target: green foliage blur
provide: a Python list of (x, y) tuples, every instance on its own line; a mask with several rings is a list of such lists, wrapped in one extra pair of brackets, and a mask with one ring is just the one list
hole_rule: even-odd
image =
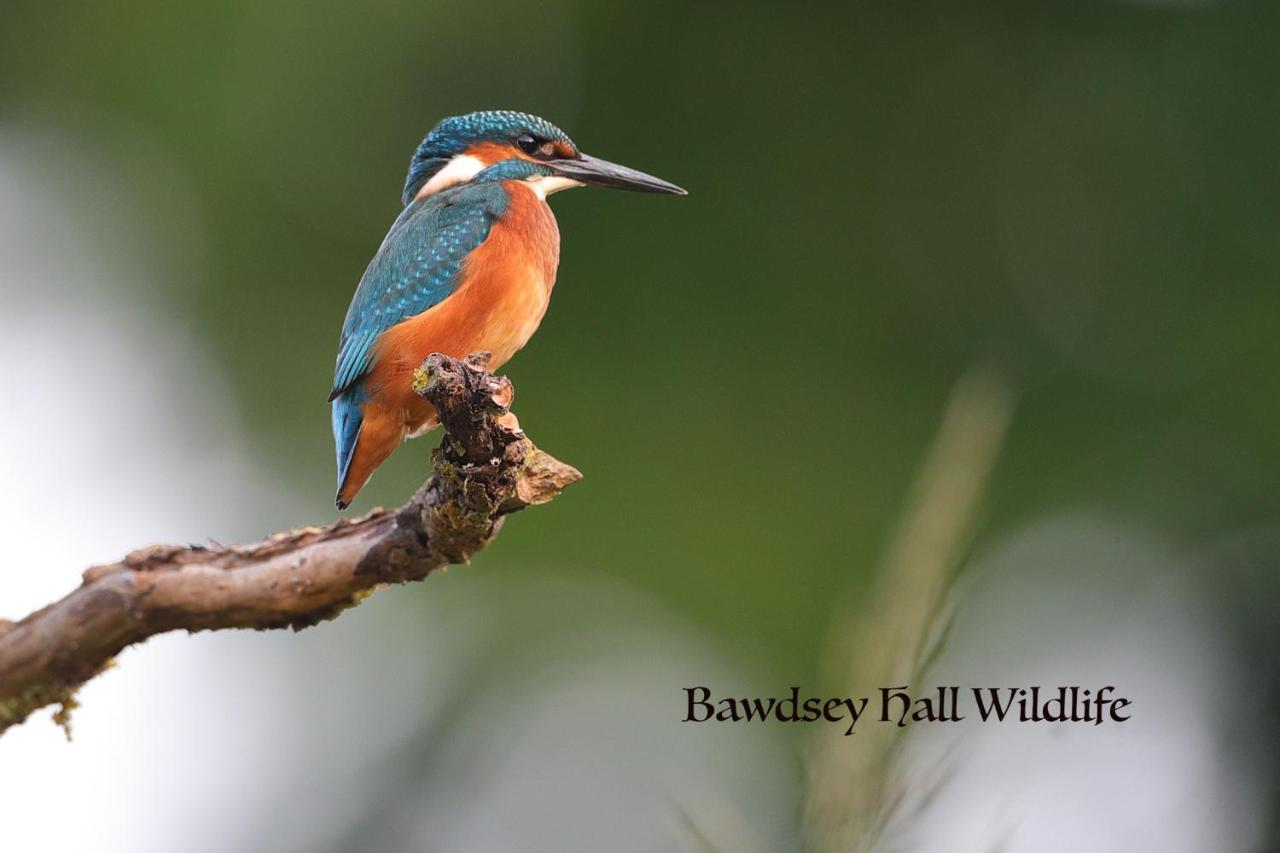
[[(1128, 513), (1192, 541), (1275, 517), (1280, 507), (1280, 287), (1280, 108), (1280, 8), (1273, 3), (965, 2), (791, 4), (636, 2), (214, 2), (8, 2), (0, 35), (0, 110), (6, 120), (41, 122), (130, 165), (129, 180), (142, 200), (191, 193), (204, 237), (196, 256), (152, 259), (167, 266), (164, 292), (147, 295), (186, 315), (226, 370), (260, 466), (306, 500), (306, 517), (266, 519), (263, 528), (332, 518), (333, 462), (326, 397), (340, 323), (355, 284), (395, 214), (409, 153), (439, 117), (489, 107), (536, 112), (563, 126), (585, 151), (643, 169), (689, 188), (683, 200), (584, 189), (553, 199), (564, 241), (552, 310), (532, 342), (509, 366), (522, 424), (543, 447), (582, 469), (587, 479), (550, 508), (516, 520), (470, 571), (535, 575), (548, 569), (612, 576), (670, 605), (740, 655), (792, 681), (813, 678), (833, 597), (874, 570), (953, 381), (971, 364), (991, 364), (1014, 381), (1019, 407), (986, 504), (988, 536), (1051, 508), (1087, 505)], [(355, 509), (401, 502), (425, 476), (430, 439), (404, 446), (367, 487)], [(164, 157), (135, 149), (139, 136), (158, 141)]]

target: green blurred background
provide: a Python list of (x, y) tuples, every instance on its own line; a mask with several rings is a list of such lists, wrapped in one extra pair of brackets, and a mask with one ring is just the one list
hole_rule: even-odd
[[(1280, 287), (1280, 60), (1280, 5), (1263, 2), (590, 3), (214, 2), (8, 2), (0, 11), (0, 120), (61, 135), (106, 163), (157, 240), (131, 262), (149, 270), (134, 298), (182, 321), (223, 371), (255, 466), (294, 498), (247, 524), (190, 534), (235, 539), (332, 517), (333, 463), (326, 396), (340, 323), (356, 282), (395, 214), (409, 153), (439, 117), (488, 107), (527, 110), (560, 124), (585, 151), (643, 169), (689, 188), (683, 200), (584, 190), (553, 199), (563, 238), (559, 283), (542, 329), (510, 366), (521, 422), (540, 445), (581, 469), (587, 478), (552, 506), (517, 518), (468, 572), (535, 585), (549, 572), (607, 577), (657, 602), (767, 684), (815, 683), (834, 599), (867, 587), (953, 384), (969, 365), (993, 365), (1015, 388), (1016, 415), (991, 483), (978, 544), (1063, 507), (1084, 507), (1151, 528), (1192, 550), (1241, 531), (1269, 530), (1280, 513)], [(1273, 657), (1274, 547), (1246, 559), (1248, 572), (1203, 572), (1242, 656)], [(378, 473), (354, 509), (401, 502), (426, 475), (429, 439), (404, 446)], [(67, 187), (82, 239), (111, 245), (114, 198)], [(427, 602), (436, 578), (401, 600)], [(1261, 685), (1275, 666), (1256, 661)], [(1240, 600), (1260, 611), (1240, 618)]]

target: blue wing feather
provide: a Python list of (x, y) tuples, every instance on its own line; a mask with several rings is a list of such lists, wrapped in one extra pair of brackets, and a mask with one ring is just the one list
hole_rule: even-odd
[(330, 399), (337, 397), (363, 377), (373, 366), (374, 344), (383, 331), (443, 301), (457, 288), (462, 261), (487, 239), (492, 223), (505, 212), (508, 202), (505, 190), (498, 183), (450, 189), (409, 205), (396, 220), (365, 273), (351, 303), (343, 327)]

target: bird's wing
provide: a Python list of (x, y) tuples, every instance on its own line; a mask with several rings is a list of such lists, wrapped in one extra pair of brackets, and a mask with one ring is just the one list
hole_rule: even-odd
[(458, 286), (462, 261), (487, 238), (492, 224), (506, 210), (507, 195), (498, 183), (447, 190), (410, 205), (398, 217), (366, 271), (351, 302), (341, 334), (330, 401), (348, 389), (369, 371), (374, 362), (374, 343), (385, 330), (445, 300)]

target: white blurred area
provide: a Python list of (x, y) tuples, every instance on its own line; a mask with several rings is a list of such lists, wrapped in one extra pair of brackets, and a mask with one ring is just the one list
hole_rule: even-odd
[[(44, 710), (0, 738), (0, 833), (5, 851), (123, 853), (280, 850), (641, 851), (686, 849), (701, 835), (726, 849), (742, 849), (732, 820), (699, 826), (700, 814), (752, 814), (752, 836), (771, 849), (792, 848), (798, 763), (774, 730), (683, 725), (680, 687), (697, 682), (742, 683), (704, 643), (653, 603), (601, 583), (494, 584), (482, 564), (382, 594), (334, 622), (303, 632), (166, 635), (125, 651), (115, 668), (82, 689), (69, 744)], [(149, 542), (256, 538), (263, 518), (306, 520), (250, 456), (232, 394), (181, 311), (156, 295), (159, 276), (176, 276), (200, 286), (200, 218), (176, 165), (141, 131), (125, 130), (114, 150), (138, 152), (130, 164), (36, 127), (0, 124), (0, 354), (7, 380), (0, 449), (0, 616), (14, 620), (76, 587), (82, 569)], [(170, 210), (137, 211), (124, 174), (163, 174)]]
[[(0, 426), (0, 589), (0, 614), (14, 620), (75, 588), (83, 569), (155, 540), (201, 541), (205, 536), (252, 528), (252, 509), (283, 497), (256, 475), (235, 422), (235, 407), (217, 371), (182, 317), (147, 300), (148, 244), (157, 242), (179, 270), (198, 259), (198, 236), (188, 226), (197, 219), (180, 192), (171, 194), (176, 209), (154, 219), (174, 225), (162, 233), (142, 233), (129, 209), (129, 187), (114, 179), (118, 165), (57, 135), (30, 127), (0, 125), (0, 361), (6, 365), (6, 404)], [(217, 736), (230, 726), (203, 702), (203, 691), (227, 687), (227, 641), (164, 637), (122, 656), (120, 666), (82, 690), (83, 711), (73, 716), (75, 743), (68, 744), (45, 710), (0, 739), (0, 818), (9, 850), (173, 850), (174, 831), (184, 824), (218, 826), (217, 815), (201, 818), (198, 803), (227, 795), (234, 787), (233, 753)], [(156, 155), (139, 137), (140, 150)]]
[[(1132, 720), (1122, 724), (979, 723), (974, 712), (965, 722), (913, 728), (907, 753), (909, 801), (884, 847), (930, 853), (991, 853), (997, 851), (1124, 853), (1139, 849), (1174, 853), (1244, 853), (1258, 848), (1266, 823), (1270, 741), (1247, 677), (1198, 598), (1188, 557), (1155, 534), (1092, 514), (1056, 517), (1024, 528), (975, 564), (945, 655), (926, 679), (928, 684), (1001, 687), (1077, 685), (1094, 689), (1111, 684), (1132, 701)], [(935, 799), (919, 807), (930, 790)]]

